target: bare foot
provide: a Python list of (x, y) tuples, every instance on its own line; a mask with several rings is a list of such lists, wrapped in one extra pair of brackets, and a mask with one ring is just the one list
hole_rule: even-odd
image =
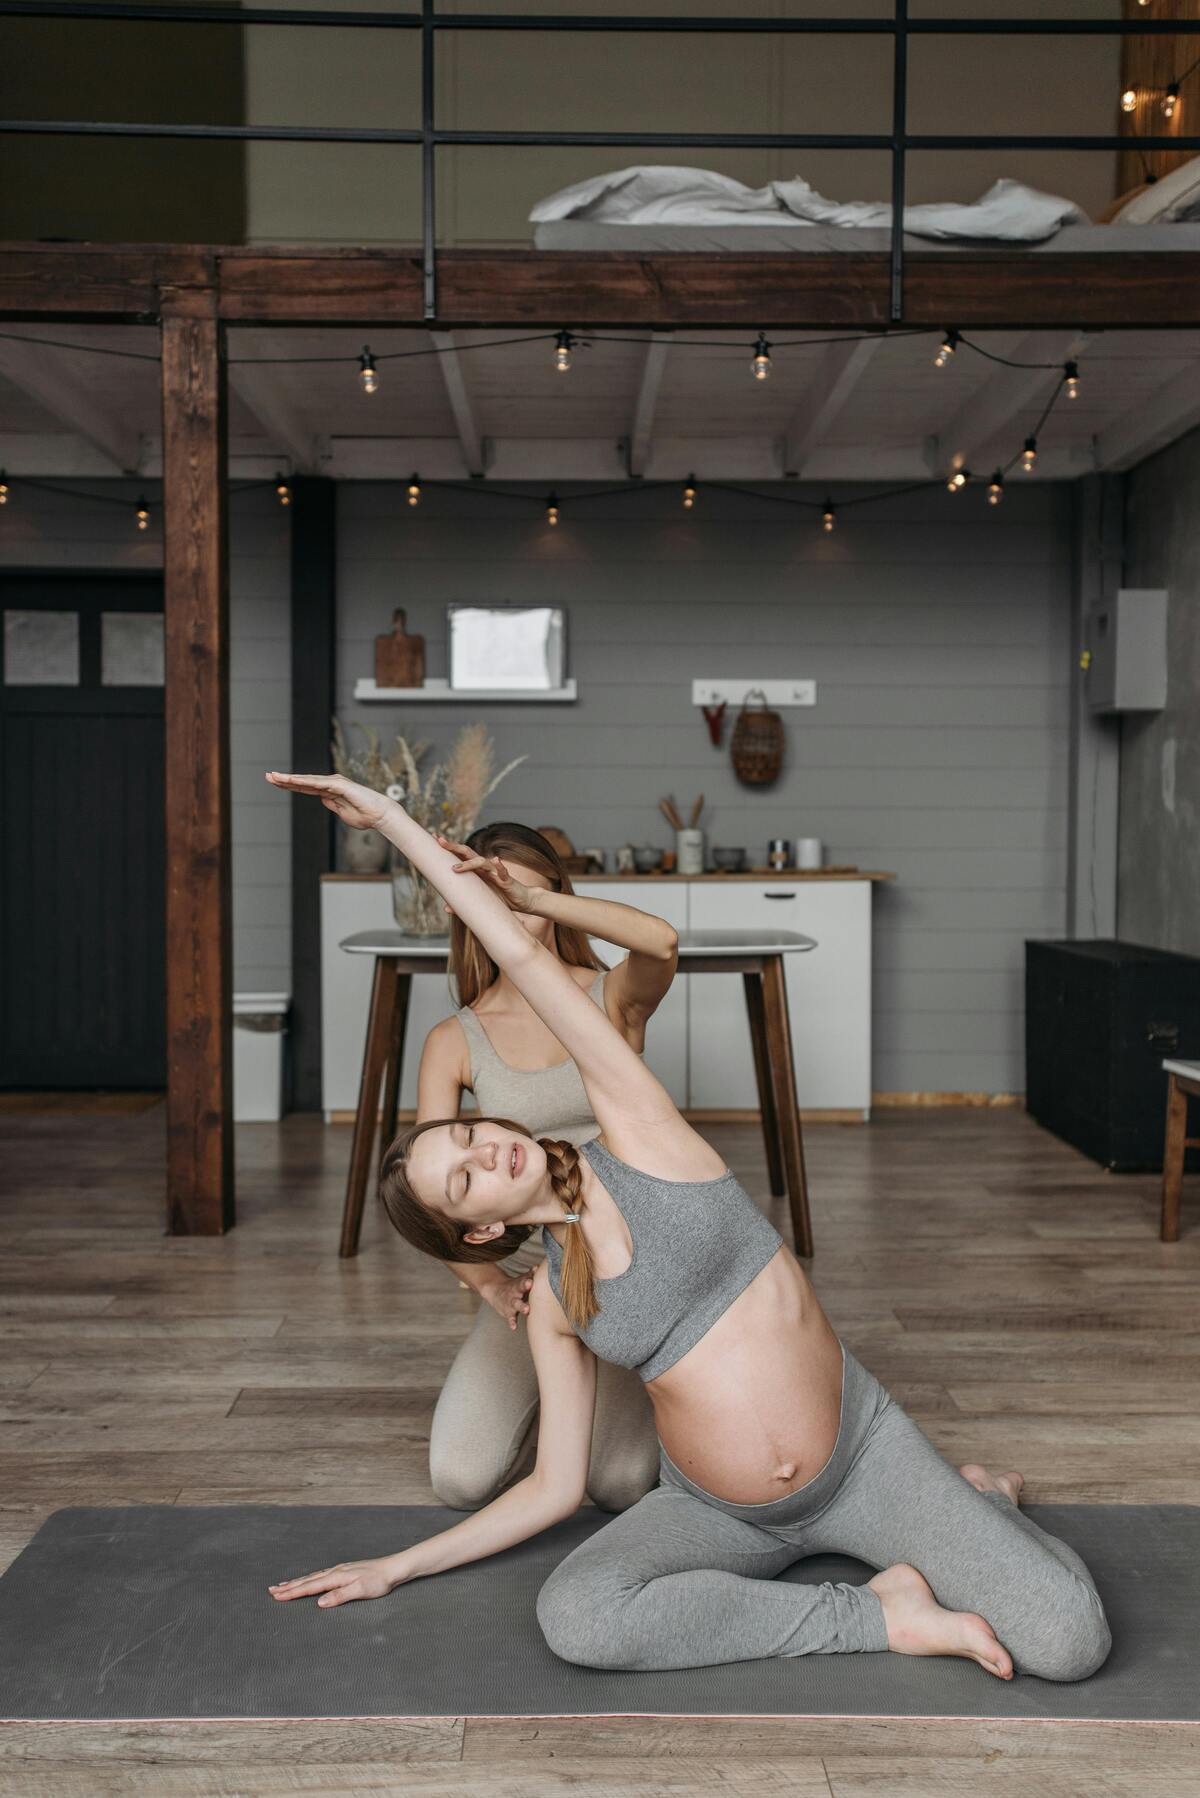
[(916, 1569), (903, 1563), (882, 1571), (867, 1583), (880, 1599), (886, 1624), (889, 1649), (900, 1654), (923, 1656), (954, 1656), (973, 1659), (988, 1672), (1006, 1681), (1014, 1676), (1011, 1658), (985, 1620), (977, 1614), (950, 1612), (938, 1604), (929, 1585)]
[(994, 1475), (986, 1468), (977, 1464), (966, 1464), (959, 1468), (960, 1475), (981, 1492), (1000, 1491), (1015, 1504), (1019, 1503), (1024, 1484), (1023, 1473), (1014, 1470)]

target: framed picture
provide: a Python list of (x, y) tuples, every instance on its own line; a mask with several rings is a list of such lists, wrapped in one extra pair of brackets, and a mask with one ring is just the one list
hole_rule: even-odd
[(562, 607), (486, 606), (455, 604), (447, 607), (448, 665), (450, 689), (505, 692), (553, 690), (563, 686), (565, 673), (565, 611)]

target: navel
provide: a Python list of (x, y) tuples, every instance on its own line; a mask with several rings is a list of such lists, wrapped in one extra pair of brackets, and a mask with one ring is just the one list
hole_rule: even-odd
[(795, 1464), (788, 1462), (780, 1466), (776, 1471), (775, 1478), (784, 1482), (790, 1481), (795, 1478), (797, 1469)]

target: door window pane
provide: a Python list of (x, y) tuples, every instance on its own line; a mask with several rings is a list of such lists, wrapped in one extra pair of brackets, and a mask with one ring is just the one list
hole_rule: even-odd
[(6, 609), (4, 617), (5, 684), (12, 686), (78, 686), (80, 682), (79, 629), (78, 613), (71, 611), (28, 610)]
[(101, 684), (107, 686), (163, 686), (164, 676), (163, 615), (158, 613), (104, 612), (101, 618)]

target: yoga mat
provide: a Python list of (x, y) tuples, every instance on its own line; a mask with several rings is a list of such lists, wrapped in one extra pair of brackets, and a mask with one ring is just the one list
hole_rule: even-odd
[[(1088, 1681), (1061, 1685), (1026, 1676), (1002, 1683), (969, 1661), (874, 1654), (764, 1660), (694, 1670), (635, 1673), (589, 1670), (553, 1656), (535, 1623), (535, 1595), (555, 1564), (607, 1520), (591, 1509), (503, 1555), (399, 1588), (387, 1598), (322, 1611), (311, 1601), (278, 1604), (266, 1592), (267, 1583), (335, 1563), (397, 1550), (460, 1520), (461, 1513), (433, 1508), (243, 1506), (75, 1508), (54, 1513), (0, 1581), (0, 1714), (5, 1720), (409, 1716), (693, 1715), (908, 1716), (1196, 1721), (1200, 1716), (1194, 1624), (1200, 1611), (1200, 1506), (1030, 1506), (1030, 1515), (1081, 1553), (1097, 1580), (1115, 1637), (1110, 1661)], [(871, 1569), (842, 1557), (820, 1555), (789, 1569), (784, 1580), (867, 1579)]]

